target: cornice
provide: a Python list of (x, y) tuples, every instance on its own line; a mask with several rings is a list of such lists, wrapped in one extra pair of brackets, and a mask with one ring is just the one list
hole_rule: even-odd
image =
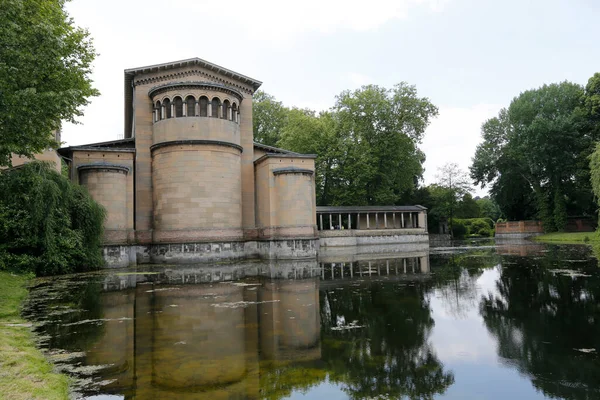
[(290, 154), (283, 154), (267, 153), (260, 157), (254, 161), (254, 164), (258, 164), (267, 159), (272, 158), (288, 158), (309, 159), (314, 159), (318, 156), (314, 154), (296, 154), (298, 153)]
[(118, 173), (129, 174), (130, 168), (126, 166), (116, 164), (102, 163), (95, 163), (93, 164), (84, 164), (77, 166), (77, 171), (88, 170), (96, 170), (100, 172), (107, 172)]
[(254, 91), (245, 86), (228, 79), (225, 79), (215, 74), (208, 73), (197, 69), (182, 71), (164, 71), (166, 72), (153, 77), (139, 78), (133, 80), (133, 85), (136, 86), (179, 79), (191, 76), (201, 76), (215, 81), (223, 85), (234, 87), (240, 91), (248, 94), (253, 95)]
[(294, 167), (284, 167), (282, 168), (277, 168), (272, 171), (275, 176), (286, 174), (298, 174), (307, 175), (311, 176), (314, 175), (314, 171), (309, 169), (298, 168)]
[(236, 97), (240, 103), (243, 99), (243, 95), (237, 90), (225, 85), (217, 83), (209, 82), (191, 81), (186, 82), (171, 82), (151, 88), (147, 94), (151, 97), (170, 91), (174, 89), (189, 89), (198, 88), (203, 89), (216, 90), (230, 94)]
[(155, 144), (150, 147), (151, 152), (157, 149), (164, 147), (174, 146), (181, 145), (214, 145), (219, 146), (230, 147), (239, 150), (241, 154), (243, 151), (243, 147), (239, 145), (233, 143), (221, 141), (213, 140), (177, 140), (173, 141), (162, 142)]

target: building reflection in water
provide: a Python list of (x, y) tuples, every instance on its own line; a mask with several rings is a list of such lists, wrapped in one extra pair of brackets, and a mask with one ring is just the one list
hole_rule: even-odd
[[(154, 275), (110, 276), (105, 282), (105, 291), (100, 295), (105, 321), (103, 334), (86, 353), (86, 364), (110, 366), (103, 373), (103, 379), (112, 382), (103, 388), (106, 393), (125, 394), (127, 398), (193, 399), (251, 399), (260, 397), (260, 362), (292, 362), (316, 360), (320, 358), (319, 284), (318, 269), (314, 261), (310, 263), (296, 262), (276, 271), (275, 276), (295, 274), (299, 279), (271, 279), (271, 268), (262, 267), (255, 279), (243, 282), (223, 281), (229, 277), (240, 277), (241, 271), (234, 268), (214, 269), (173, 269)], [(256, 273), (244, 268), (245, 275)]]
[[(426, 297), (427, 288), (413, 285), (407, 294), (388, 302), (394, 291), (393, 286), (367, 288), (368, 282), (425, 279), (429, 276), (429, 260), (427, 252), (387, 253), (377, 255), (331, 254), (318, 261), (279, 262), (274, 264), (252, 263), (219, 267), (146, 267), (143, 273), (114, 273), (103, 278), (99, 301), (102, 311), (103, 326), (86, 342), (84, 365), (104, 367), (93, 379), (104, 382), (100, 390), (93, 389), (89, 394), (119, 394), (126, 398), (195, 399), (241, 399), (284, 398), (296, 390), (305, 390), (327, 380), (347, 386), (355, 398), (361, 397), (372, 373), (373, 381), (389, 382), (374, 389), (385, 391), (399, 388), (398, 395), (404, 391), (402, 382), (412, 381), (411, 371), (431, 371), (422, 385), (425, 393), (443, 392), (453, 381), (452, 375), (445, 371), (426, 341), (433, 323)], [(365, 329), (346, 332), (334, 329), (344, 316), (365, 322)], [(368, 366), (356, 361), (356, 349), (372, 355), (364, 359)], [(403, 317), (399, 324), (389, 322), (392, 315)], [(393, 359), (403, 360), (408, 369), (396, 366)], [(354, 308), (356, 299), (369, 311)]]

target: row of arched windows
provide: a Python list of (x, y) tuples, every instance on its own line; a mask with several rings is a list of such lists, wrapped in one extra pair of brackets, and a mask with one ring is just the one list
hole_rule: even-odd
[(234, 102), (232, 103), (228, 100), (221, 102), (219, 98), (215, 96), (210, 102), (207, 96), (202, 96), (197, 100), (193, 95), (185, 97), (185, 101), (179, 96), (174, 97), (172, 101), (167, 97), (162, 101), (157, 101), (153, 110), (154, 118), (154, 122), (165, 119), (192, 116), (208, 117), (224, 119), (239, 123), (240, 119), (239, 106)]

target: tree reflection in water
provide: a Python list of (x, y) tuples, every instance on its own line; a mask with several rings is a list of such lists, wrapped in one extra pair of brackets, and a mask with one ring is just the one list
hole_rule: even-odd
[[(351, 398), (358, 399), (373, 397), (384, 394), (390, 398), (431, 399), (437, 394), (443, 393), (454, 381), (453, 373), (445, 371), (427, 339), (434, 324), (426, 295), (427, 289), (425, 283), (407, 284), (403, 287), (398, 284), (376, 283), (366, 287), (347, 287), (341, 290), (332, 289), (321, 292), (322, 360), (326, 363), (330, 380), (341, 384)], [(341, 323), (354, 322), (363, 327), (357, 329), (331, 330)]]
[[(489, 331), (496, 339), (498, 355), (507, 363), (529, 377), (536, 388), (552, 398), (584, 400), (600, 398), (600, 360), (595, 351), (600, 351), (600, 289), (596, 261), (591, 259), (587, 262), (573, 262), (573, 258), (582, 259), (581, 254), (573, 254), (574, 250), (554, 250), (540, 257), (504, 257), (500, 278), (497, 282), (497, 293), (485, 295), (480, 304), (480, 312)], [(579, 270), (574, 274), (551, 272), (559, 268), (570, 268)], [(589, 277), (578, 275), (582, 273), (593, 275)]]

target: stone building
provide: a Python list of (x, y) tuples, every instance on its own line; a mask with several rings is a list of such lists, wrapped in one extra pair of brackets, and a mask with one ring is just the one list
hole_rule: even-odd
[(63, 148), (58, 151), (69, 163), (71, 179), (86, 187), (92, 196), (106, 208), (105, 237), (105, 256), (110, 263), (117, 266), (142, 262), (192, 262), (225, 258), (294, 258), (315, 257), (317, 244), (314, 164), (315, 155), (299, 154), (253, 142), (252, 99), (261, 82), (198, 58), (186, 60), (125, 70), (124, 77), (125, 91), (124, 102), (125, 122), (123, 139), (108, 142)]
[[(42, 161), (49, 162), (54, 165), (55, 169), (59, 172), (61, 172), (61, 165), (62, 167), (61, 159), (56, 150), (52, 148), (49, 148), (41, 153), (35, 155), (34, 160), (38, 161)], [(12, 167), (17, 167), (33, 160), (31, 159), (14, 154), (13, 154), (11, 158)], [(53, 133), (54, 138), (59, 144), (61, 140), (61, 134), (60, 130)]]

